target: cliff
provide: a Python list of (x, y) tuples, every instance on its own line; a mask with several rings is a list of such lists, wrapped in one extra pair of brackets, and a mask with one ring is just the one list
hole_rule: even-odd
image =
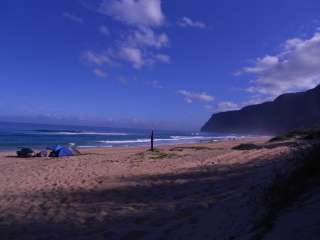
[(320, 84), (319, 86), (306, 92), (290, 93), (281, 95), (271, 102), (266, 102), (261, 104), (246, 106), (240, 110), (216, 113), (215, 113), (201, 129), (201, 131), (207, 132), (245, 134), (277, 134), (298, 128), (308, 128), (320, 123)]

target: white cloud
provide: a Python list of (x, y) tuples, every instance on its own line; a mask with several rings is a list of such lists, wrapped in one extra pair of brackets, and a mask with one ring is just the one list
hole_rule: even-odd
[(61, 15), (64, 17), (74, 22), (82, 24), (84, 22), (83, 19), (75, 15), (68, 12), (65, 12)]
[(201, 93), (187, 91), (185, 90), (178, 90), (178, 94), (182, 95), (187, 103), (192, 103), (193, 101), (206, 102), (212, 102), (214, 99), (214, 97), (210, 95), (209, 95), (205, 92), (199, 92)]
[(98, 53), (97, 53), (93, 51), (88, 51), (84, 53), (82, 57), (89, 65), (92, 69), (93, 74), (99, 77), (105, 78), (106, 76), (107, 78), (107, 73), (101, 68), (105, 66), (106, 65), (114, 66), (118, 64), (114, 61), (114, 60), (110, 58), (110, 55), (111, 51), (109, 50)]
[(103, 70), (98, 68), (94, 68), (93, 71), (94, 74), (99, 77), (103, 78), (107, 77), (107, 73)]
[(210, 112), (224, 112), (229, 111), (236, 110), (240, 109), (243, 105), (239, 104), (229, 101), (221, 101), (223, 102), (219, 102), (216, 104), (208, 104), (204, 106), (205, 109)]
[(119, 62), (130, 62), (134, 68), (139, 69), (145, 66), (152, 65), (156, 63), (170, 63), (170, 56), (162, 53), (158, 53), (154, 51), (154, 49), (159, 50), (162, 48), (167, 46), (169, 41), (167, 35), (163, 33), (158, 35), (151, 29), (145, 28), (140, 29), (135, 29), (134, 31), (130, 31), (122, 40), (118, 40), (116, 44), (113, 48), (108, 48), (108, 50), (97, 53), (93, 51), (87, 51), (84, 55), (85, 59), (91, 64), (102, 65), (104, 64), (109, 65), (113, 65)]
[(161, 0), (104, 0), (99, 7), (99, 11), (104, 14), (112, 17), (117, 20), (129, 25), (138, 27), (142, 27), (159, 26), (163, 24), (165, 17), (162, 11), (161, 4)]
[(203, 29), (207, 28), (207, 26), (204, 22), (198, 21), (193, 20), (187, 17), (183, 17), (177, 21), (177, 24), (182, 27), (191, 27)]
[(128, 33), (122, 41), (118, 41), (118, 45), (115, 50), (118, 54), (122, 60), (126, 60), (130, 59), (131, 63), (132, 63), (134, 68), (140, 68), (144, 66), (148, 66), (157, 63), (170, 63), (170, 56), (157, 52), (161, 49), (167, 46), (169, 41), (168, 36), (164, 33), (159, 34), (155, 33), (153, 29), (147, 28), (140, 28)]
[(96, 53), (93, 51), (88, 51), (83, 54), (84, 59), (88, 62), (88, 63), (101, 66), (101, 65), (106, 64), (111, 64), (112, 62), (112, 61), (108, 55), (109, 55), (108, 51), (107, 51), (103, 53)]
[[(97, 66), (106, 65), (122, 65), (122, 63), (130, 63), (134, 69), (139, 69), (159, 63), (170, 63), (170, 56), (160, 52), (160, 50), (169, 45), (169, 38), (165, 32), (159, 33), (154, 29), (163, 25), (165, 17), (162, 11), (161, 4), (161, 0), (103, 0), (98, 9), (99, 13), (109, 16), (115, 20), (123, 23), (129, 27), (120, 33), (120, 37), (113, 42), (107, 49), (107, 50), (96, 53), (92, 51), (88, 51), (85, 55), (85, 59), (90, 63)], [(103, 25), (99, 27), (99, 31), (105, 34), (109, 34), (109, 29)]]
[(149, 66), (158, 63), (170, 63), (170, 56), (163, 54), (155, 54), (147, 50), (142, 49), (137, 47), (132, 47), (124, 45), (120, 45), (114, 49), (110, 48), (104, 51), (98, 53), (93, 51), (88, 51), (83, 54), (83, 59), (87, 62), (92, 66), (120, 66), (120, 64), (124, 62), (129, 63), (136, 69), (140, 69), (145, 66)]
[(252, 81), (252, 85), (247, 90), (251, 93), (269, 96), (276, 96), (285, 92), (300, 91), (315, 87), (320, 83), (320, 33), (315, 33), (311, 38), (307, 39), (294, 38), (288, 40), (283, 44), (281, 52), (275, 55), (267, 55), (262, 58), (258, 58), (253, 66), (243, 68), (242, 73), (246, 73), (254, 76), (256, 78)]
[(238, 104), (230, 101), (222, 101), (224, 102), (219, 102), (217, 105), (217, 111), (221, 112), (235, 110), (239, 109), (241, 107)]
[(271, 97), (266, 97), (262, 98), (262, 96), (260, 96), (254, 95), (251, 99), (237, 103), (230, 101), (221, 101), (214, 104), (208, 104), (204, 106), (205, 109), (210, 112), (223, 112), (237, 110), (241, 109), (246, 106), (260, 104), (266, 102), (271, 101), (274, 99)]
[(93, 60), (96, 64), (100, 64), (102, 62), (108, 64), (118, 62), (130, 62), (134, 68), (139, 69), (145, 66), (149, 66), (158, 63), (170, 63), (170, 56), (159, 52), (155, 51), (167, 46), (168, 42), (168, 38), (166, 34), (163, 33), (158, 35), (151, 29), (135, 29), (134, 31), (130, 31), (127, 35), (124, 34), (123, 40), (118, 40), (114, 47), (109, 49), (103, 53), (99, 55), (98, 54), (94, 55), (89, 51), (91, 53), (90, 58), (93, 63)]
[(109, 36), (110, 35), (110, 31), (108, 27), (104, 25), (102, 25), (98, 27), (98, 31), (104, 35)]
[(140, 68), (145, 64), (142, 54), (141, 50), (137, 48), (124, 47), (120, 49), (119, 53), (119, 57), (124, 60), (132, 63), (134, 67), (135, 68), (139, 69)]
[(170, 56), (169, 56), (165, 54), (156, 54), (154, 57), (154, 59), (160, 62), (165, 63), (170, 63), (171, 59)]
[(251, 67), (245, 67), (244, 70), (246, 73), (250, 73), (257, 74), (261, 72), (266, 71), (269, 69), (273, 68), (275, 66), (279, 63), (279, 58), (275, 56), (271, 56), (267, 55), (262, 59), (258, 58), (255, 64), (255, 66)]
[(138, 47), (154, 47), (158, 49), (164, 47), (168, 45), (169, 39), (167, 35), (165, 33), (157, 34), (151, 29), (149, 28), (141, 28), (134, 30), (131, 34), (130, 33), (126, 39), (126, 44), (131, 45)]

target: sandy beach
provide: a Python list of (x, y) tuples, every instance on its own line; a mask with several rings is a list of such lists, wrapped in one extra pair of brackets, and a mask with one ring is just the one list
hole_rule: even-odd
[(260, 149), (238, 151), (231, 148), (241, 143), (263, 144), (267, 139), (244, 139), (240, 140), (169, 146), (159, 146), (155, 152), (149, 152), (145, 147), (133, 148), (117, 148), (83, 149), (80, 156), (61, 158), (40, 158), (20, 159), (15, 157), (13, 152), (0, 152), (0, 232), (3, 239), (250, 239), (250, 232), (258, 215), (256, 196), (270, 180), (276, 168), (288, 162), (293, 146), (286, 144), (271, 144)]

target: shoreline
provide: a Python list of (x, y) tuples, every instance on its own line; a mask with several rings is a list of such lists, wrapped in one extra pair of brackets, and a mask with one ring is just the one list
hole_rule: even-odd
[[(155, 148), (160, 147), (168, 147), (178, 145), (190, 145), (207, 144), (221, 142), (228, 142), (241, 141), (245, 142), (246, 141), (250, 142), (251, 141), (255, 142), (256, 141), (264, 140), (266, 141), (272, 138), (272, 136), (256, 136), (254, 137), (242, 137), (226, 138), (216, 139), (216, 138), (209, 140), (199, 140), (192, 142), (180, 142), (164, 143), (157, 143), (155, 140)], [(131, 145), (121, 146), (123, 145), (115, 146), (74, 146), (78, 149), (88, 151), (86, 150), (91, 150), (96, 151), (94, 150), (109, 149), (123, 149), (148, 148), (150, 145), (150, 143), (144, 143), (146, 144), (133, 145), (129, 146)], [(14, 148), (16, 149), (10, 148), (8, 149), (0, 148), (0, 154), (3, 153), (9, 153), (16, 152), (22, 146), (18, 146)], [(42, 148), (38, 147), (31, 147), (27, 145), (29, 144), (26, 144), (22, 147), (29, 147), (35, 151), (39, 151), (44, 150), (47, 148), (45, 147)], [(61, 144), (63, 145), (61, 146), (69, 146), (67, 145)]]

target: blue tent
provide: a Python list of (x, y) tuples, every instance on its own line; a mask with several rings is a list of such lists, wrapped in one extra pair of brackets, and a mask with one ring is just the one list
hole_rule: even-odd
[(57, 146), (48, 147), (47, 149), (53, 151), (56, 158), (57, 157), (73, 156), (75, 155), (72, 149), (67, 147), (57, 145)]

